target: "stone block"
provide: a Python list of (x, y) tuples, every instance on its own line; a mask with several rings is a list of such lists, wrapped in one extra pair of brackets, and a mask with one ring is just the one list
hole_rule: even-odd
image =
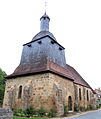
[(10, 109), (4, 108), (0, 108), (0, 119), (13, 119), (13, 113)]

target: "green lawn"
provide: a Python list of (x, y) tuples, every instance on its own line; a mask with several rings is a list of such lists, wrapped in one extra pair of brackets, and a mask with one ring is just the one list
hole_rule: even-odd
[(13, 119), (47, 119), (49, 118), (43, 118), (45, 117), (41, 118), (42, 117), (39, 118), (38, 117), (34, 118), (29, 118), (17, 117), (13, 117)]

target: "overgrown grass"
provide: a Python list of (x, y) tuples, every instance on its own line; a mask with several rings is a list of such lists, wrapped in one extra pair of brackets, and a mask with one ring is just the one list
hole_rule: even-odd
[(30, 118), (18, 117), (13, 117), (13, 119), (49, 119), (47, 118), (42, 118), (40, 117), (41, 118), (36, 117), (38, 118)]
[[(24, 117), (20, 119), (26, 119), (30, 117), (34, 117), (31, 119), (38, 119), (40, 117), (46, 118), (51, 117), (53, 117), (54, 113), (54, 110), (51, 109), (49, 112), (45, 111), (41, 106), (40, 109), (36, 110), (34, 108), (30, 107), (24, 110), (25, 111), (19, 110), (13, 110), (13, 112), (14, 116), (19, 117)], [(27, 118), (24, 118), (25, 117)], [(15, 119), (16, 119), (16, 118), (15, 117)], [(18, 117), (18, 119), (19, 119), (19, 118)]]

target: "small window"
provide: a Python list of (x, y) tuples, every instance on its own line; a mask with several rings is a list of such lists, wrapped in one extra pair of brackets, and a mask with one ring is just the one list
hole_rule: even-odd
[(79, 98), (81, 101), (81, 89), (79, 87)]
[(47, 17), (44, 17), (44, 21), (46, 18)]
[(87, 102), (89, 100), (88, 89), (87, 91)]
[(85, 88), (83, 88), (83, 95), (85, 95)]
[(28, 47), (31, 47), (31, 44), (27, 44)]
[(21, 98), (22, 94), (22, 86), (19, 87), (18, 99)]
[(62, 47), (59, 47), (59, 50), (63, 50)]
[(42, 41), (38, 41), (39, 44), (42, 44)]
[(83, 95), (85, 101), (85, 88), (83, 88)]
[(54, 44), (56, 42), (52, 41), (51, 40), (51, 44)]

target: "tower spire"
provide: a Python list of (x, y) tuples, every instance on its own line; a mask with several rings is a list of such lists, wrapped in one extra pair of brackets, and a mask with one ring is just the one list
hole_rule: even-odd
[(46, 8), (47, 4), (46, 0), (45, 1), (45, 11), (44, 15), (40, 18), (40, 31), (49, 31), (49, 23), (50, 19), (48, 15), (46, 13)]

